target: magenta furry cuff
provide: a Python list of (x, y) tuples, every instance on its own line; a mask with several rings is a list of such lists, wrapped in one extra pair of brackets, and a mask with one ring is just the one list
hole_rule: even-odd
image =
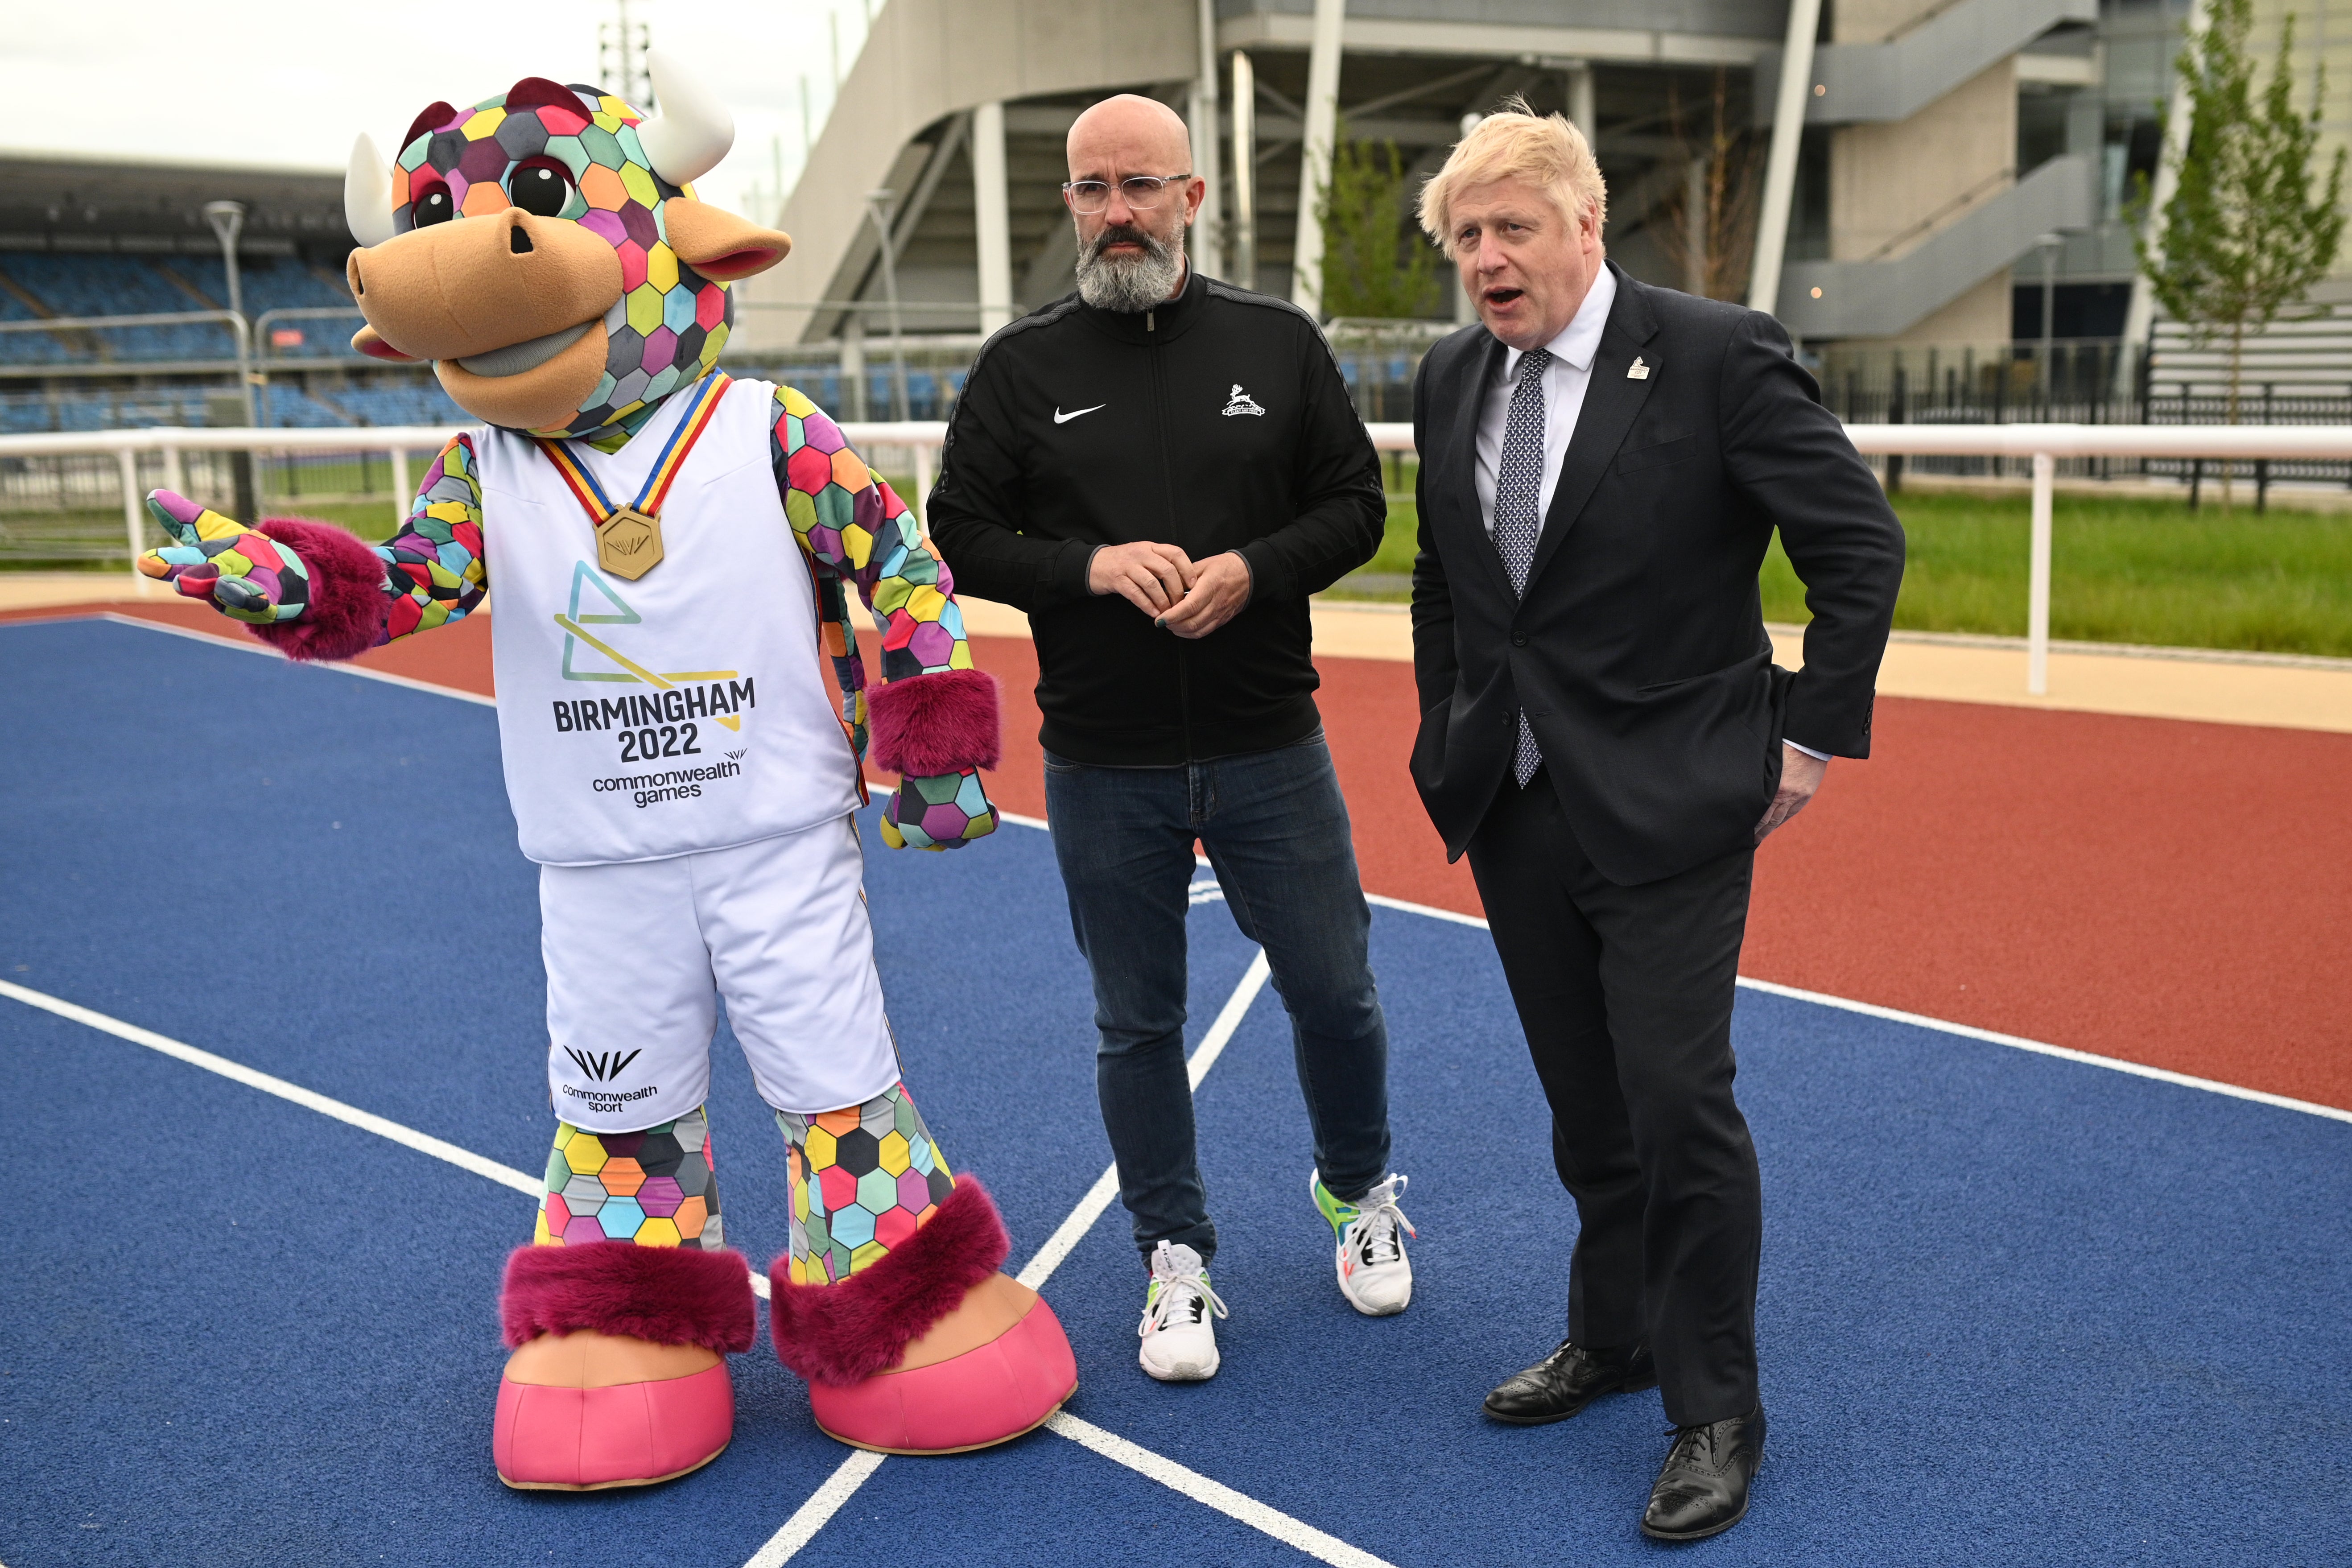
[(256, 636), (295, 661), (347, 659), (383, 642), (390, 602), (384, 592), (385, 560), (350, 532), (332, 525), (289, 519), (269, 519), (257, 531), (293, 550), (307, 569), (309, 603), (300, 617), (274, 625), (251, 627)]
[(868, 694), (873, 760), (878, 767), (910, 777), (929, 778), (958, 773), (971, 768), (994, 769), (1001, 757), (1002, 731), (997, 686), (993, 678), (982, 670), (939, 670), (893, 680)]
[(514, 1349), (542, 1334), (561, 1334), (585, 1330), (668, 1344), (695, 1344), (723, 1352), (749, 1350), (756, 1334), (748, 1263), (739, 1252), (606, 1241), (575, 1246), (524, 1246), (510, 1254), (500, 1304), (506, 1344)]
[(786, 1367), (811, 1382), (847, 1387), (898, 1364), (908, 1346), (959, 1305), (969, 1291), (998, 1269), (1009, 1252), (1009, 1237), (989, 1194), (975, 1178), (965, 1174), (927, 1223), (883, 1258), (833, 1285), (792, 1285), (787, 1257), (777, 1259), (771, 1271), (771, 1325), (780, 1359)]

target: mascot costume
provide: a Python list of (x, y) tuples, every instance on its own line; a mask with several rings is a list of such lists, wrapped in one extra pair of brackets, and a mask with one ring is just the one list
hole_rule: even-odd
[[(891, 847), (954, 848), (996, 826), (978, 773), (1000, 755), (996, 687), (972, 665), (950, 575), (907, 509), (803, 395), (718, 371), (732, 313), (729, 284), (782, 261), (791, 241), (696, 199), (689, 184), (720, 161), (734, 135), (728, 112), (657, 52), (653, 118), (601, 91), (530, 78), (468, 110), (436, 102), (414, 122), (389, 170), (362, 136), (347, 179), (351, 289), (367, 321), (353, 344), (386, 361), (430, 360), (449, 395), (485, 424), (443, 448), (393, 540), (373, 548), (334, 527), (287, 520), (248, 527), (162, 490), (148, 504), (176, 543), (143, 557), (142, 570), (240, 620), (294, 659), (335, 659), (461, 618), (499, 588), (493, 647), (503, 765), (523, 853), (540, 866), (554, 1137), (535, 1235), (507, 1264), (500, 1310), (510, 1355), (495, 1406), (494, 1464), (509, 1487), (580, 1490), (660, 1482), (709, 1463), (731, 1438), (734, 1400), (723, 1353), (751, 1347), (755, 1294), (744, 1256), (726, 1248), (705, 1105), (718, 993), (788, 1144), (791, 1249), (771, 1269), (771, 1331), (782, 1363), (808, 1380), (817, 1423), (845, 1443), (893, 1453), (952, 1453), (1004, 1441), (1040, 1424), (1075, 1391), (1075, 1359), (1050, 1308), (1001, 1270), (1009, 1238), (983, 1187), (951, 1169), (903, 1081), (874, 963), (856, 823), (868, 731), (876, 763), (902, 775), (879, 829)], [(852, 582), (883, 626), (883, 684), (869, 696), (845, 593)]]

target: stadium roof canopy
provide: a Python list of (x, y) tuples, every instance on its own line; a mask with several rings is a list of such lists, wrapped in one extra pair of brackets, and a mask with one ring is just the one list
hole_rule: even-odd
[(337, 266), (353, 244), (342, 213), (342, 174), (339, 171), (238, 166), (31, 153), (0, 153), (0, 249), (217, 251), (217, 242), (201, 210), (208, 201), (237, 200), (247, 207), (240, 249), (257, 254), (303, 253)]

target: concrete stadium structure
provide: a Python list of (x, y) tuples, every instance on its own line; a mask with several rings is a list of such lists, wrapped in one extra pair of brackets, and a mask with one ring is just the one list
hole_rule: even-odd
[[(1395, 142), (1418, 185), (1475, 114), (1513, 92), (1569, 114), (1592, 135), (1612, 193), (1609, 243), (1618, 260), (1652, 281), (1741, 294), (1777, 105), (1790, 7), (1779, 0), (885, 0), (782, 217), (799, 246), (792, 267), (747, 289), (744, 347), (757, 352), (849, 338), (878, 331), (887, 279), (870, 192), (887, 191), (901, 314), (908, 332), (967, 337), (1069, 288), (1072, 242), (1058, 198), (1062, 137), (1079, 109), (1113, 90), (1145, 91), (1171, 103), (1194, 125), (1195, 167), (1210, 180), (1209, 225), (1194, 245), (1204, 270), (1311, 299), (1312, 225), (1302, 258), (1299, 213), (1320, 178), (1301, 155), (1336, 119), (1349, 137)], [(1996, 346), (2014, 336), (2012, 281), (2039, 287), (2046, 235), (2071, 337), (2119, 335), (2133, 268), (2125, 209), (2131, 173), (2155, 167), (2158, 114), (2184, 0), (1833, 0), (1822, 6), (1801, 103), (1774, 309), (1802, 339)], [(1749, 134), (1733, 148), (1749, 188), (1727, 222), (1697, 220), (1717, 113)]]

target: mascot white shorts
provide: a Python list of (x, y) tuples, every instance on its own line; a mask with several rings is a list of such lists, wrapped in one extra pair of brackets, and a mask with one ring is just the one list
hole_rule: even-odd
[(761, 1097), (773, 1109), (809, 1114), (860, 1104), (887, 1090), (900, 1076), (874, 957), (855, 819), (846, 816), (803, 830), (734, 847), (646, 861), (541, 868), (542, 948), (547, 973), (551, 1097), (562, 1121), (596, 1132), (635, 1131), (684, 1117), (708, 1099), (717, 998), (722, 995)]

